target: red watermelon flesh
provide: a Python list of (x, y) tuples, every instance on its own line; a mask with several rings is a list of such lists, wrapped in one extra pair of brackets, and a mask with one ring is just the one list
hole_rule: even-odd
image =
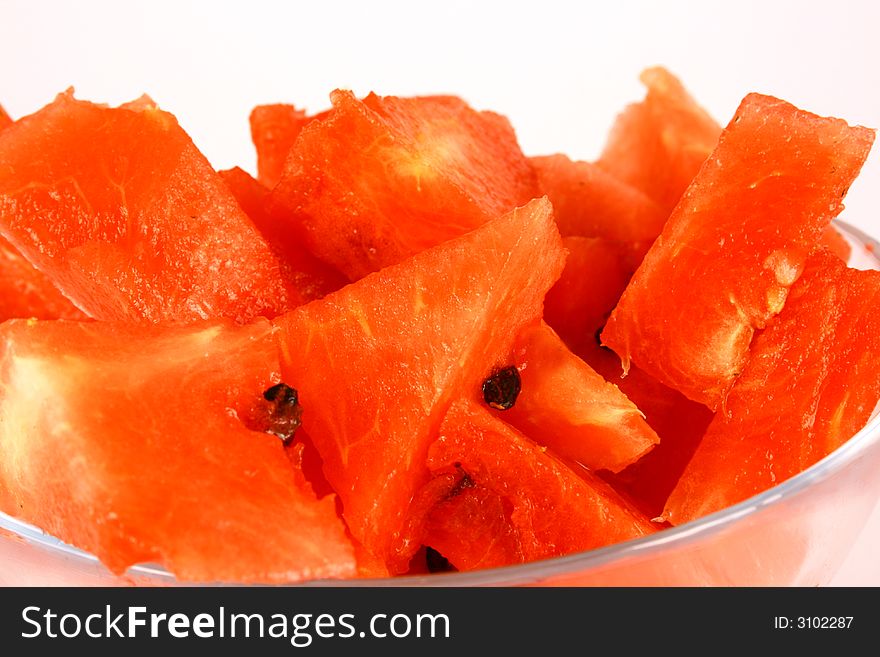
[(432, 508), (427, 519), (424, 543), (442, 554), (458, 571), (464, 571), (505, 566), (522, 562), (523, 557), (516, 530), (511, 521), (511, 510), (500, 494), (488, 488), (475, 484), (469, 476), (460, 478), (461, 484)]
[[(576, 200), (574, 215), (578, 217), (579, 207), (608, 207), (628, 201), (617, 214), (631, 220), (622, 224), (657, 228), (651, 237), (635, 243), (631, 258), (636, 266), (659, 233), (665, 221), (716, 145), (721, 133), (721, 127), (689, 94), (678, 78), (660, 66), (643, 71), (640, 77), (648, 90), (645, 100), (627, 107), (618, 118), (597, 164), (589, 166), (619, 180), (622, 187), (631, 190), (629, 199), (620, 191), (612, 192), (612, 185), (603, 185), (602, 206), (592, 198), (599, 175), (593, 171), (588, 177), (585, 163), (574, 163), (581, 169), (578, 177), (573, 166), (565, 176), (566, 161), (558, 155), (554, 173), (558, 178), (557, 187), (543, 188), (553, 202), (558, 217), (570, 215), (567, 206), (560, 210), (558, 201)], [(839, 247), (832, 228), (828, 228), (827, 240)], [(561, 198), (555, 198), (551, 190), (555, 190)], [(654, 208), (645, 204), (647, 198)], [(604, 217), (605, 213), (599, 210), (598, 215)]]
[(370, 95), (362, 101), (346, 90), (331, 94), (333, 109), (325, 119), (312, 122), (302, 130), (289, 158), (283, 178), (273, 193), (275, 202), (287, 211), (294, 230), (303, 225), (310, 250), (354, 280), (464, 233), (539, 196), (533, 170), (521, 152), (508, 120), (494, 113), (475, 111), (455, 97), (395, 98)]
[[(497, 516), (497, 503), (490, 501), (495, 511), (490, 512), (483, 506), (473, 517), (478, 520), (487, 513), (498, 526), (499, 540), (505, 550), (518, 545), (513, 564), (591, 549), (647, 535), (655, 531), (650, 522), (630, 507), (606, 484), (586, 471), (577, 474), (547, 451), (495, 417), (484, 407), (471, 400), (458, 400), (451, 407), (440, 429), (439, 438), (430, 448), (428, 463), (434, 475), (462, 471), (475, 486), (492, 492), (501, 498), (506, 522), (502, 524)], [(473, 546), (474, 558), (486, 553), (485, 542)], [(511, 541), (511, 530), (517, 539)]]
[(219, 173), (241, 207), (256, 226), (279, 260), (281, 272), (288, 283), (288, 287), (295, 290), (303, 303), (322, 297), (346, 284), (347, 280), (339, 271), (315, 257), (304, 246), (302, 234), (289, 230), (288, 224), (273, 213), (270, 204), (270, 192), (266, 187), (240, 168), (236, 167)]
[(819, 243), (840, 259), (844, 263), (848, 263), (852, 250), (852, 248), (844, 236), (832, 226), (829, 226), (823, 233)]
[(614, 385), (609, 383), (586, 363), (570, 351), (549, 326), (542, 322), (522, 330), (514, 347), (512, 361), (520, 372), (522, 390), (511, 409), (496, 412), (499, 417), (560, 456), (576, 461), (594, 470), (606, 469), (617, 472), (644, 455), (658, 442), (657, 436), (645, 421), (639, 409)]
[(540, 317), (543, 296), (562, 271), (564, 254), (548, 201), (537, 200), (462, 237), (427, 251), (280, 317), (283, 379), (298, 389), (304, 409), (303, 426), (314, 441), (324, 461), (324, 472), (341, 498), (344, 516), (354, 537), (370, 551), (386, 560), (393, 572), (401, 572), (419, 546), (418, 538), (406, 535), (405, 526), (420, 524), (407, 516), (414, 493), (428, 478), (424, 455), (452, 398), (470, 390), (477, 396), (482, 382), (510, 351), (514, 336), (523, 325)]
[(540, 192), (547, 195), (554, 207), (554, 211), (562, 236), (599, 237), (622, 245), (631, 252), (637, 266), (645, 252), (660, 233), (670, 212), (638, 189), (622, 181), (593, 163), (570, 160), (565, 154), (529, 158), (537, 175)]
[(322, 498), (334, 492), (323, 473), (323, 462), (312, 440), (301, 427), (296, 432), (295, 441), (285, 446), (286, 453), (296, 472), (302, 474), (302, 481), (309, 486), (318, 498)]
[(619, 473), (603, 473), (603, 477), (622, 493), (651, 519), (661, 515), (667, 499), (697, 448), (713, 416), (712, 412), (702, 404), (690, 400), (677, 391), (665, 386), (633, 364), (626, 376), (622, 376), (619, 358), (609, 350), (601, 348), (596, 341), (578, 351), (579, 355), (609, 382), (615, 384), (644, 415), (646, 422), (656, 433), (660, 441), (654, 448)]
[(69, 91), (35, 114), (18, 120), (0, 139), (0, 231), (36, 267), (42, 271), (79, 307), (94, 319), (186, 320), (221, 316), (244, 322), (260, 315), (275, 316), (290, 305), (276, 258), (211, 166), (171, 115), (146, 105), (140, 110), (109, 108), (75, 100)]
[(724, 413), (718, 413), (666, 506), (665, 517), (674, 524), (684, 523), (741, 501), (782, 482), (809, 467), (843, 444), (867, 422), (880, 396), (880, 317), (875, 310), (880, 300), (880, 272), (849, 269), (834, 256), (823, 251), (810, 259), (802, 277), (792, 288), (784, 309), (755, 340), (750, 360), (728, 396)]
[[(0, 321), (16, 317), (46, 319), (86, 319), (85, 315), (74, 306), (67, 298), (62, 295), (48, 277), (34, 268), (6, 239), (0, 236)], [(0, 105), (0, 133), (13, 122)]]
[(623, 294), (601, 337), (621, 358), (626, 369), (632, 360), (648, 373), (692, 399), (716, 409), (745, 364), (753, 334), (782, 309), (790, 286), (798, 279), (806, 259), (833, 217), (842, 209), (841, 200), (865, 160), (874, 138), (871, 130), (848, 126), (843, 120), (818, 117), (773, 97), (751, 94), (744, 99), (712, 155), (682, 199)]
[(598, 163), (599, 166), (620, 180), (645, 194), (663, 209), (666, 216), (671, 212), (715, 146), (721, 133), (721, 128), (711, 116), (697, 104), (678, 79), (663, 67), (646, 69), (639, 77), (648, 90), (644, 101), (629, 106), (617, 119)]
[(630, 278), (621, 250), (612, 243), (600, 238), (572, 236), (563, 238), (563, 244), (568, 251), (565, 268), (561, 276), (545, 297), (544, 319), (571, 349), (576, 350), (583, 342), (596, 343), (598, 333), (604, 326), (608, 317), (618, 301)]
[(257, 106), (253, 109), (249, 117), (251, 136), (257, 152), (257, 169), (259, 182), (271, 189), (278, 183), (282, 176), (286, 160), (290, 151), (303, 127), (316, 117), (307, 116), (303, 110), (297, 110), (294, 106), (287, 104), (270, 104)]
[(0, 321), (13, 318), (62, 319), (88, 319), (85, 315), (79, 310), (58, 290), (47, 276), (33, 267), (8, 241), (0, 237)]
[(392, 576), (384, 562), (381, 558), (377, 557), (367, 550), (348, 535), (354, 546), (357, 566), (357, 577), (362, 578), (386, 578)]
[(279, 368), (275, 330), (266, 319), (241, 328), (226, 322), (201, 322), (185, 327), (107, 322), (44, 322), (13, 320), (1, 326), (0, 378), (4, 391), (0, 405), (0, 501), (4, 510), (98, 556), (116, 574), (139, 562), (160, 562), (185, 581), (274, 582), (354, 575), (354, 557), (331, 496), (318, 501), (289, 460), (278, 437), (246, 428), (265, 389), (278, 382)]

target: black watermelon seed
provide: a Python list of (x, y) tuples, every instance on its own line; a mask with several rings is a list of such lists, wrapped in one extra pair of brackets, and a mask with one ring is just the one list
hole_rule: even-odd
[(283, 383), (279, 383), (265, 390), (263, 396), (268, 403), (265, 431), (281, 438), (285, 445), (289, 444), (292, 440), (296, 431), (301, 424), (302, 408), (299, 403), (297, 390)]
[(495, 371), (482, 385), (483, 396), (486, 403), (491, 407), (498, 410), (507, 410), (513, 407), (521, 389), (521, 379), (518, 369), (514, 366), (509, 366)]

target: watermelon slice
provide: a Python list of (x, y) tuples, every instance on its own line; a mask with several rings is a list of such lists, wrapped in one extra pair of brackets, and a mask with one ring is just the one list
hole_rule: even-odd
[(106, 322), (80, 323), (12, 320), (0, 326), (0, 380), (4, 391), (0, 404), (0, 508), (98, 556), (116, 574), (139, 562), (160, 562), (185, 581), (278, 582), (310, 578), (351, 576), (355, 571), (354, 557), (331, 496), (319, 501), (287, 457), (279, 437), (247, 428), (259, 420), (264, 390), (279, 382), (275, 330), (266, 319), (241, 328), (219, 320), (184, 327)]
[(639, 77), (648, 90), (644, 101), (627, 107), (617, 120), (597, 165), (618, 179), (640, 191), (659, 205), (667, 217), (715, 147), (722, 129), (711, 116), (697, 104), (678, 79), (663, 67), (646, 69)]
[(584, 343), (595, 343), (599, 332), (603, 327), (629, 281), (630, 275), (621, 252), (614, 244), (600, 238), (572, 236), (563, 238), (563, 244), (568, 252), (565, 268), (560, 278), (545, 297), (544, 319), (571, 349), (576, 350)]
[(621, 298), (602, 335), (604, 343), (618, 353), (627, 369), (631, 360), (660, 381), (715, 410), (746, 363), (753, 334), (782, 309), (790, 286), (798, 279), (808, 255), (831, 220), (842, 208), (841, 200), (863, 164), (873, 140), (873, 131), (850, 127), (842, 120), (818, 117), (772, 97), (750, 94), (744, 99), (712, 155), (682, 199)]
[(303, 425), (322, 455), (326, 477), (342, 500), (343, 514), (354, 537), (368, 550), (386, 560), (392, 572), (402, 572), (420, 543), (404, 529), (407, 524), (419, 525), (420, 518), (407, 518), (413, 495), (429, 478), (424, 458), (445, 412), (454, 397), (470, 391), (477, 397), (482, 382), (510, 352), (514, 336), (523, 325), (540, 317), (543, 296), (561, 272), (565, 256), (547, 199), (535, 201), (460, 238), (423, 252), (280, 318), (283, 379), (298, 389), (304, 406)]
[(880, 272), (848, 269), (832, 254), (821, 253), (809, 260), (804, 274), (792, 288), (784, 309), (755, 340), (750, 360), (728, 396), (725, 413), (717, 414), (666, 506), (665, 517), (674, 524), (680, 524), (736, 503), (782, 482), (820, 460), (847, 440), (867, 422), (880, 396), (880, 317), (875, 310), (880, 300)]
[(330, 96), (334, 107), (326, 119), (314, 121), (302, 130), (288, 161), (284, 177), (274, 192), (274, 200), (289, 212), (291, 224), (303, 223), (310, 250), (354, 280), (468, 231), (538, 196), (534, 172), (521, 152), (508, 120), (494, 113), (475, 111), (455, 97), (404, 98), (369, 96), (361, 101), (348, 91), (336, 91)]
[(517, 340), (512, 361), (520, 371), (522, 390), (512, 408), (497, 412), (499, 417), (559, 455), (578, 462), (594, 470), (606, 469), (617, 472), (641, 457), (658, 442), (657, 434), (646, 424), (638, 408), (617, 388), (569, 350), (552, 329), (543, 322), (523, 329)]
[(305, 248), (301, 233), (288, 230), (288, 224), (274, 214), (271, 208), (269, 190), (242, 169), (236, 167), (219, 173), (241, 207), (256, 226), (279, 260), (282, 275), (290, 286), (296, 289), (299, 298), (306, 302), (322, 297), (347, 283), (347, 279), (333, 267), (319, 260)]
[[(462, 492), (467, 494), (466, 500), (446, 510), (445, 529), (458, 524), (464, 535), (476, 538), (463, 559), (454, 557), (453, 565), (462, 569), (478, 564), (500, 565), (498, 554), (509, 563), (518, 563), (568, 554), (647, 535), (655, 531), (651, 523), (631, 508), (606, 484), (586, 471), (576, 473), (541, 447), (493, 416), (487, 409), (470, 400), (459, 400), (452, 405), (440, 430), (440, 438), (430, 447), (428, 463), (434, 475), (457, 473), (464, 479), (447, 496), (447, 501)], [(448, 558), (457, 551), (450, 550), (450, 541), (443, 541), (437, 530), (437, 516), (430, 520), (434, 530), (425, 540)], [(481, 523), (485, 517), (491, 524), (469, 526), (469, 518)], [(453, 520), (448, 516), (450, 511), (461, 515)], [(491, 527), (497, 530), (490, 536), (485, 535)]]
[(140, 102), (141, 109), (113, 109), (75, 100), (69, 91), (36, 114), (22, 118), (6, 130), (0, 140), (0, 231), (33, 265), (45, 273), (79, 308), (95, 319), (185, 320), (221, 316), (244, 322), (260, 315), (274, 316), (297, 302), (283, 283), (276, 258), (213, 169), (171, 115)]
[(257, 152), (257, 179), (270, 190), (281, 180), (288, 154), (302, 129), (313, 118), (306, 116), (305, 112), (287, 104), (271, 104), (254, 107), (249, 117), (251, 136)]

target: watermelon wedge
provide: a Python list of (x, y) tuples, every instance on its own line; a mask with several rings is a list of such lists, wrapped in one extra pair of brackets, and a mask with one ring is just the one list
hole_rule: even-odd
[(678, 205), (621, 298), (601, 337), (622, 359), (625, 371), (632, 361), (665, 384), (715, 410), (745, 365), (752, 336), (783, 308), (789, 289), (801, 274), (806, 259), (833, 218), (842, 208), (841, 200), (863, 164), (874, 139), (872, 130), (848, 126), (843, 120), (818, 117), (773, 97), (751, 94), (744, 99), (712, 155)]
[(276, 258), (214, 170), (171, 115), (141, 101), (135, 109), (109, 108), (75, 100), (69, 90), (47, 107), (7, 127), (0, 140), (0, 231), (35, 267), (45, 273), (73, 303), (94, 319), (189, 320), (224, 316), (243, 323), (261, 315), (274, 316), (299, 302), (283, 283)]
[(639, 79), (648, 88), (644, 101), (629, 106), (618, 118), (597, 164), (617, 179), (640, 191), (660, 206), (665, 216), (669, 215), (715, 146), (721, 133), (721, 127), (693, 98), (675, 76), (661, 66), (644, 70)]
[(298, 389), (304, 409), (303, 426), (322, 455), (326, 477), (341, 499), (344, 517), (355, 539), (388, 563), (392, 572), (401, 572), (420, 544), (404, 527), (419, 525), (421, 518), (407, 518), (414, 494), (427, 480), (426, 453), (454, 396), (470, 391), (478, 398), (482, 381), (510, 354), (513, 338), (522, 326), (540, 317), (543, 296), (562, 271), (564, 254), (548, 200), (537, 200), (455, 240), (426, 251), (279, 318), (283, 379)]
[(784, 309), (755, 340), (749, 362), (728, 396), (725, 413), (718, 413), (666, 505), (665, 517), (674, 524), (680, 524), (742, 501), (788, 479), (820, 460), (845, 442), (867, 422), (880, 396), (880, 316), (875, 312), (880, 299), (880, 272), (848, 269), (832, 254), (820, 253), (809, 260), (805, 272), (791, 290)]
[[(517, 563), (572, 553), (647, 535), (655, 531), (651, 523), (630, 507), (606, 484), (586, 471), (576, 473), (541, 447), (493, 416), (487, 409), (470, 400), (459, 400), (452, 405), (440, 430), (440, 436), (430, 449), (427, 463), (436, 477), (451, 473), (460, 475), (458, 486), (450, 491), (441, 506), (462, 492), (468, 497), (446, 509), (442, 527), (446, 531), (457, 524), (465, 535), (477, 538), (463, 558), (457, 558), (458, 551), (450, 550), (452, 540), (442, 541), (437, 515), (428, 521), (433, 530), (425, 540), (462, 570), (477, 565), (500, 565), (499, 557)], [(491, 528), (495, 530), (489, 537), (484, 534)], [(490, 521), (479, 527), (484, 518)]]
[(324, 120), (315, 120), (302, 130), (289, 157), (284, 176), (273, 193), (274, 201), (287, 211), (293, 230), (304, 228), (309, 250), (353, 280), (467, 232), (539, 196), (534, 173), (522, 153), (508, 120), (494, 113), (474, 111), (460, 99), (452, 97), (399, 98), (371, 95), (360, 101), (349, 91), (336, 91), (330, 96), (334, 107)]
[(336, 513), (333, 495), (319, 501), (286, 455), (280, 439), (260, 426), (264, 390), (278, 383), (279, 367), (274, 327), (264, 319), (242, 328), (220, 320), (183, 327), (107, 322), (45, 322), (13, 320), (0, 326), (0, 450), (0, 509), (35, 524), (64, 540), (94, 553), (116, 574), (139, 562), (160, 562), (185, 581), (276, 582), (354, 575), (354, 553)]

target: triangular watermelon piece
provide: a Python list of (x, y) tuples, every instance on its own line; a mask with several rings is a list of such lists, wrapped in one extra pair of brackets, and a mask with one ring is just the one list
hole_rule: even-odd
[(77, 101), (69, 91), (35, 114), (18, 120), (0, 137), (0, 231), (33, 265), (45, 273), (80, 309), (95, 319), (182, 320), (227, 317), (243, 323), (259, 315), (274, 316), (297, 303), (296, 292), (285, 288), (276, 258), (212, 167), (171, 115), (155, 108), (147, 99), (126, 108), (111, 108)]
[(284, 176), (274, 191), (274, 200), (289, 212), (291, 223), (303, 225), (310, 250), (353, 280), (467, 232), (539, 196), (534, 173), (519, 147), (513, 130), (505, 118), (491, 112), (478, 112), (456, 97), (399, 98), (370, 95), (360, 101), (350, 92), (337, 90), (330, 96), (334, 107), (324, 120), (315, 120), (302, 130), (288, 159)]
[(880, 315), (875, 311), (880, 300), (880, 272), (848, 269), (832, 254), (820, 253), (809, 260), (804, 274), (792, 288), (784, 309), (755, 340), (749, 362), (727, 397), (726, 412), (717, 414), (666, 505), (665, 517), (674, 524), (680, 524), (735, 504), (780, 483), (812, 465), (842, 445), (866, 423), (880, 398)]
[(299, 390), (304, 410), (303, 425), (321, 453), (327, 478), (341, 498), (344, 516), (354, 537), (373, 553), (387, 560), (393, 572), (400, 572), (419, 546), (418, 539), (407, 534), (408, 512), (415, 491), (429, 478), (425, 461), (428, 448), (452, 399), (468, 389), (477, 398), (483, 380), (507, 357), (518, 329), (540, 317), (543, 296), (562, 271), (565, 256), (547, 199), (535, 201), (472, 232), (370, 276), (280, 318), (283, 379)]
[(3, 390), (0, 406), (0, 508), (98, 556), (114, 573), (140, 562), (161, 562), (183, 581), (282, 582), (308, 578), (352, 576), (355, 571), (353, 551), (336, 514), (333, 495), (319, 501), (288, 458), (278, 437), (267, 432), (264, 391), (278, 383), (278, 354), (274, 328), (266, 319), (244, 327), (217, 321), (181, 327), (145, 324), (12, 321), (0, 326), (0, 380)]
[(639, 78), (648, 90), (644, 101), (629, 106), (617, 119), (601, 156), (598, 165), (621, 181), (640, 191), (659, 205), (667, 216), (675, 206), (715, 146), (721, 133), (721, 127), (693, 98), (675, 76), (661, 66), (644, 70)]
[[(647, 535), (657, 530), (648, 520), (632, 508), (605, 483), (587, 471), (577, 473), (541, 447), (495, 417), (485, 408), (470, 400), (459, 400), (452, 405), (440, 429), (440, 438), (430, 447), (428, 462), (434, 476), (457, 475), (459, 479), (428, 519), (426, 543), (436, 548), (459, 569), (520, 563), (582, 551)], [(459, 541), (447, 534), (455, 527), (461, 528)]]
[(804, 263), (834, 216), (843, 208), (841, 200), (864, 162), (874, 138), (873, 131), (802, 111), (779, 99), (751, 93), (742, 102), (710, 158), (694, 180), (628, 286), (602, 333), (602, 341), (620, 356), (626, 368), (631, 360), (662, 382), (715, 410), (747, 362), (752, 335), (783, 308), (788, 290), (802, 272)]

